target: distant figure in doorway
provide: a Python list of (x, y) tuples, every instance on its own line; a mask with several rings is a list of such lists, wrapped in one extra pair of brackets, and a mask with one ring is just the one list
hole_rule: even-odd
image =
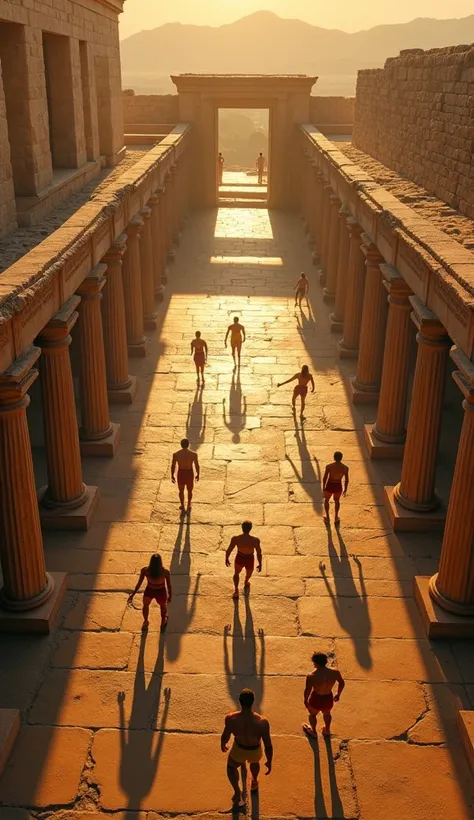
[(245, 568), (246, 574), (244, 585), (244, 590), (250, 592), (250, 579), (253, 573), (255, 565), (255, 554), (256, 552), (258, 562), (257, 571), (261, 573), (262, 565), (262, 553), (259, 539), (250, 535), (252, 528), (252, 522), (245, 520), (242, 524), (242, 534), (237, 536), (233, 536), (227, 549), (225, 559), (226, 566), (230, 566), (230, 556), (234, 549), (237, 548), (237, 553), (235, 558), (233, 582), (234, 582), (234, 592), (232, 597), (236, 600), (239, 596), (239, 580), (240, 574)]
[(257, 170), (258, 174), (258, 184), (263, 184), (263, 179), (265, 168), (265, 158), (262, 152), (260, 152), (257, 158), (256, 163)]
[(203, 385), (205, 384), (204, 375), (204, 368), (207, 361), (208, 351), (208, 347), (206, 341), (201, 338), (201, 332), (196, 330), (195, 337), (191, 342), (191, 355), (194, 355), (194, 361), (196, 369), (197, 383), (199, 383), (201, 375)]
[(187, 511), (190, 512), (194, 485), (194, 480), (199, 481), (200, 475), (200, 468), (197, 453), (189, 450), (189, 440), (184, 438), (181, 442), (181, 449), (173, 454), (171, 468), (171, 479), (172, 483), (176, 483), (175, 472), (178, 466), (177, 478), (180, 504), (180, 511), (185, 511), (184, 500), (184, 492), (187, 488), (188, 498)]
[(225, 161), (223, 156), (221, 152), (218, 153), (217, 163), (217, 167), (218, 185), (221, 186), (223, 181), (224, 165)]
[(337, 450), (334, 454), (334, 462), (327, 465), (323, 476), (322, 487), (325, 499), (324, 503), (325, 515), (323, 519), (326, 524), (329, 524), (329, 504), (331, 497), (334, 497), (335, 509), (335, 517), (334, 521), (336, 526), (340, 523), (339, 512), (341, 495), (346, 496), (349, 483), (349, 468), (342, 462), (343, 454)]
[[(309, 724), (303, 724), (303, 729), (310, 737), (316, 737), (317, 714), (321, 711), (323, 715), (324, 725), (322, 731), (323, 735), (329, 736), (332, 718), (331, 713), (334, 703), (339, 701), (342, 692), (345, 686), (345, 682), (338, 670), (327, 667), (328, 659), (326, 654), (319, 652), (315, 652), (312, 657), (315, 670), (307, 676), (304, 694), (304, 704), (308, 712)], [(338, 686), (337, 692), (334, 697), (332, 691), (336, 682)]]
[(231, 347), (234, 364), (236, 363), (236, 352), (239, 366), (240, 366), (241, 351), (242, 345), (246, 340), (245, 328), (239, 321), (239, 317), (235, 316), (233, 320), (233, 323), (228, 327), (224, 343), (227, 348), (227, 341), (230, 334), (231, 338)]
[(152, 555), (148, 566), (141, 569), (138, 582), (134, 590), (130, 595), (127, 602), (131, 604), (135, 595), (146, 578), (147, 584), (143, 594), (143, 621), (142, 630), (148, 629), (149, 623), (149, 610), (150, 604), (154, 599), (160, 607), (161, 613), (161, 627), (162, 631), (165, 629), (168, 621), (167, 604), (171, 602), (172, 596), (172, 590), (170, 572), (163, 567), (161, 556), (157, 553)]
[(303, 420), (305, 418), (304, 414), (306, 398), (308, 391), (308, 385), (311, 384), (313, 394), (315, 389), (313, 376), (310, 373), (307, 365), (303, 365), (300, 373), (295, 374), (294, 376), (284, 382), (277, 385), (279, 387), (297, 380), (298, 382), (293, 391), (292, 402), (293, 412), (296, 413), (296, 400), (298, 396), (301, 398), (301, 410), (300, 415)]
[(235, 807), (243, 807), (245, 803), (239, 781), (239, 769), (244, 773), (248, 761), (252, 777), (251, 784), (251, 792), (257, 791), (259, 785), (258, 778), (260, 771), (260, 761), (263, 755), (262, 744), (264, 748), (266, 759), (265, 765), (267, 770), (264, 774), (269, 775), (272, 769), (273, 749), (270, 733), (270, 725), (268, 720), (253, 710), (255, 695), (251, 689), (243, 689), (238, 697), (242, 710), (226, 715), (224, 728), (221, 738), (221, 749), (225, 754), (228, 750), (228, 744), (233, 734), (234, 741), (229, 753), (227, 763), (227, 776), (234, 790), (232, 802)]
[(300, 277), (295, 286), (295, 307), (298, 305), (301, 309), (303, 297), (306, 298), (306, 303), (308, 304), (309, 283), (304, 272), (302, 272)]

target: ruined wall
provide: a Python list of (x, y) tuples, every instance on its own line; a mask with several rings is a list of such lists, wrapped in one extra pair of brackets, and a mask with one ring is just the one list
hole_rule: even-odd
[(412, 180), (463, 213), (474, 218), (474, 46), (458, 46), (428, 51), (412, 50), (401, 52), (399, 57), (387, 60), (384, 69), (360, 71), (358, 77), (353, 140), (356, 147), (370, 154), (389, 167)]
[(129, 123), (159, 123), (163, 124), (179, 122), (179, 116), (178, 95), (136, 95), (126, 91), (123, 95), (123, 100), (124, 122), (126, 126)]
[(352, 124), (354, 120), (355, 98), (351, 97), (312, 96), (310, 104), (311, 119), (311, 123), (317, 126), (327, 124), (341, 124), (345, 125)]

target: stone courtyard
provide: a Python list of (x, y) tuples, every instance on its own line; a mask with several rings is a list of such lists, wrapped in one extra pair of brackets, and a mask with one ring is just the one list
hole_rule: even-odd
[[(474, 816), (474, 786), (456, 724), (457, 710), (474, 708), (474, 658), (468, 642), (429, 642), (413, 597), (413, 576), (431, 574), (437, 570), (441, 534), (393, 534), (382, 501), (383, 485), (393, 483), (392, 462), (371, 463), (363, 443), (363, 423), (375, 421), (375, 407), (350, 405), (348, 383), (357, 362), (338, 358), (336, 337), (329, 332), (328, 314), (299, 219), (289, 214), (243, 207), (194, 212), (185, 226), (147, 357), (129, 363), (140, 384), (134, 405), (113, 409), (112, 419), (121, 423), (121, 447), (114, 459), (84, 461), (84, 481), (100, 486), (101, 499), (89, 532), (45, 534), (47, 569), (68, 573), (68, 589), (55, 633), (47, 637), (0, 636), (2, 706), (24, 709), (25, 720), (0, 783), (0, 820), (28, 820), (32, 817), (90, 820), (112, 815), (122, 820), (150, 820), (160, 814), (212, 815), (230, 810), (231, 793), (219, 744), (224, 717), (244, 685), (255, 689), (259, 708), (271, 721), (275, 752), (273, 774), (262, 780), (258, 798), (246, 799), (251, 817), (390, 818), (469, 820)], [(348, 684), (334, 711), (333, 737), (311, 742), (302, 734), (304, 681), (314, 649), (326, 650)], [(140, 598), (126, 606), (140, 569), (157, 549), (171, 571), (174, 595), (167, 632), (160, 637), (158, 609), (153, 609), (149, 634), (141, 634)], [(224, 550), (244, 518), (251, 518), (264, 552), (262, 575), (253, 579), (250, 596), (232, 602), (232, 571), (224, 566)], [(335, 449), (343, 450), (351, 481), (339, 531), (322, 523), (321, 476)], [(176, 488), (169, 480), (170, 458), (184, 434), (198, 452), (202, 472), (190, 516), (180, 517)], [(293, 421), (290, 386), (276, 387), (307, 363), (315, 376), (315, 394), (309, 396), (305, 424)], [(240, 370), (234, 370), (229, 349), (224, 349), (225, 330), (235, 314), (248, 331)], [(189, 342), (198, 328), (210, 347), (205, 389), (197, 389)], [(310, 303), (294, 311), (293, 288), (301, 269), (310, 275)]]

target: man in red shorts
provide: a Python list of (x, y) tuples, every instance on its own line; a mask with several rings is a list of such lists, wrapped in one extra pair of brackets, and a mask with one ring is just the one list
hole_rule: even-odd
[(204, 375), (204, 368), (207, 361), (208, 351), (208, 347), (206, 341), (201, 338), (201, 331), (195, 331), (195, 337), (191, 342), (191, 355), (193, 355), (196, 369), (197, 381), (199, 384), (201, 375), (203, 385), (205, 384)]
[(257, 571), (261, 573), (262, 565), (262, 553), (259, 539), (250, 535), (252, 524), (249, 520), (242, 523), (242, 535), (233, 536), (227, 549), (225, 560), (226, 566), (230, 566), (230, 556), (234, 549), (237, 548), (237, 553), (235, 559), (235, 566), (233, 579), (234, 585), (234, 590), (233, 599), (239, 598), (239, 578), (241, 571), (245, 568), (246, 574), (244, 586), (244, 590), (249, 591), (250, 587), (250, 579), (253, 573), (255, 564), (255, 557), (254, 553), (256, 553), (258, 562)]
[(185, 511), (184, 500), (184, 492), (187, 488), (188, 498), (187, 512), (190, 512), (194, 483), (194, 479), (199, 482), (200, 472), (200, 468), (197, 454), (189, 449), (189, 442), (186, 438), (181, 441), (181, 449), (173, 454), (171, 469), (171, 481), (176, 484), (175, 472), (178, 465), (178, 471), (177, 476), (180, 506), (181, 511)]
[(324, 503), (325, 515), (323, 519), (326, 524), (329, 524), (329, 503), (332, 496), (334, 497), (335, 507), (335, 525), (337, 526), (340, 522), (339, 516), (340, 502), (341, 495), (346, 496), (349, 483), (349, 468), (342, 462), (343, 454), (337, 450), (334, 454), (334, 462), (327, 465), (325, 471), (323, 478), (322, 487), (325, 499)]
[[(332, 719), (331, 712), (334, 702), (338, 702), (346, 683), (338, 670), (327, 667), (328, 658), (325, 653), (315, 652), (311, 658), (316, 669), (307, 676), (304, 694), (304, 704), (308, 711), (309, 724), (303, 724), (303, 729), (310, 737), (316, 737), (317, 713), (322, 712), (325, 724), (322, 731), (324, 735), (330, 735), (330, 727)], [(332, 690), (336, 682), (338, 686), (337, 693), (333, 697)]]

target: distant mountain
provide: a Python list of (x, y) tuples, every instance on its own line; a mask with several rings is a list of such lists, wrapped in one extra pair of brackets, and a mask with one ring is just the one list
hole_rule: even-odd
[(145, 30), (121, 41), (122, 68), (124, 77), (141, 74), (158, 75), (185, 72), (238, 73), (303, 73), (321, 75), (354, 75), (358, 69), (382, 66), (387, 57), (398, 55), (401, 49), (418, 47), (426, 49), (474, 42), (474, 14), (466, 18), (442, 20), (421, 17), (405, 24), (377, 26), (371, 29), (350, 34), (339, 30), (331, 30), (313, 26), (300, 20), (283, 19), (271, 12), (261, 11), (243, 18), (231, 24), (218, 27), (187, 25), (177, 23), (167, 24), (152, 30)]

